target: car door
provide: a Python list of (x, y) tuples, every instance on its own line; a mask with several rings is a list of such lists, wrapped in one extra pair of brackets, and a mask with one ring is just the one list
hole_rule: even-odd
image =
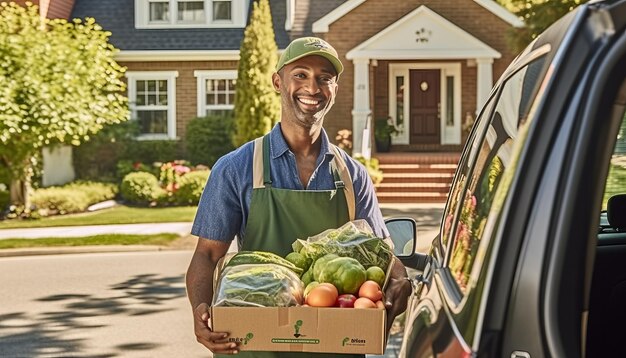
[(529, 48), (512, 64), (495, 87), (491, 97), (478, 118), (461, 157), (443, 217), (440, 235), (433, 244), (432, 260), (418, 279), (417, 289), (411, 299), (408, 313), (402, 356), (410, 357), (443, 356), (455, 357), (472, 355), (479, 351), (481, 340), (479, 328), (485, 305), (485, 294), (488, 290), (491, 273), (487, 265), (498, 252), (491, 244), (502, 214), (502, 204), (507, 195), (518, 166), (519, 152), (527, 139), (525, 130), (530, 124), (529, 112), (534, 99), (547, 72), (546, 56), (550, 47)]

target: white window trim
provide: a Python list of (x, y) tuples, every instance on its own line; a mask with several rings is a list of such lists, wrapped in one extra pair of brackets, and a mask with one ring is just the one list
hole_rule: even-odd
[(209, 79), (216, 79), (237, 80), (237, 70), (194, 70), (194, 75), (197, 79), (197, 113), (198, 117), (202, 117), (206, 116), (207, 108), (214, 109), (234, 109), (234, 104), (228, 105), (218, 105), (206, 106), (206, 89), (205, 82)]
[[(204, 0), (205, 18), (203, 22), (178, 22), (178, 17), (177, 13), (178, 5), (178, 0), (168, 0), (170, 16), (169, 23), (149, 23), (149, 0), (135, 0), (135, 28), (140, 29), (157, 29), (180, 28), (245, 28), (247, 20), (249, 1), (245, 0), (231, 0), (231, 20), (227, 21), (223, 20), (213, 21), (213, 0)], [(180, 0), (183, 1), (192, 1), (190, 0)]]
[(137, 112), (133, 101), (135, 100), (137, 92), (136, 85), (136, 81), (141, 80), (167, 80), (168, 102), (168, 106), (160, 106), (158, 107), (167, 108), (167, 124), (168, 132), (166, 135), (160, 134), (141, 134), (136, 138), (140, 140), (157, 140), (176, 139), (176, 79), (178, 76), (178, 71), (129, 71), (125, 73), (128, 80), (128, 96), (130, 103), (131, 119), (135, 119)]
[[(410, 91), (409, 70), (414, 69), (440, 69), (440, 87), (441, 111), (440, 116), (441, 144), (450, 144), (452, 145), (461, 144), (461, 124), (462, 120), (461, 113), (461, 63), (393, 63), (389, 65), (389, 107), (388, 112), (395, 124), (396, 93), (395, 82), (395, 78), (402, 76), (406, 87), (404, 97), (404, 112), (405, 124), (402, 132), (396, 136), (392, 137), (392, 144), (409, 144), (410, 122)], [(447, 121), (445, 108), (447, 108), (446, 83), (446, 76), (452, 76), (454, 79), (454, 121), (452, 126), (446, 125)]]

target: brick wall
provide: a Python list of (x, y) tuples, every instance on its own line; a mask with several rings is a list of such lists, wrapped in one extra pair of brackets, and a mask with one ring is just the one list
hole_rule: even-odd
[(49, 18), (58, 18), (69, 19), (74, 5), (75, 0), (43, 0), (42, 3), (42, 8), (44, 2), (48, 2), (47, 14), (44, 14)]
[(127, 71), (178, 71), (178, 76), (176, 79), (176, 129), (177, 137), (183, 139), (186, 132), (185, 130), (189, 121), (197, 116), (197, 79), (194, 75), (194, 71), (199, 70), (228, 70), (237, 69), (237, 61), (178, 61), (174, 62), (120, 62), (120, 65), (127, 67)]
[[(339, 92), (335, 106), (328, 115), (324, 125), (332, 138), (338, 129), (351, 128), (352, 122), (354, 68), (352, 62), (345, 58), (346, 53), (414, 10), (423, 4), (429, 8), (502, 54), (501, 58), (494, 61), (493, 68), (493, 81), (497, 80), (516, 55), (507, 48), (506, 35), (512, 26), (471, 0), (415, 0), (395, 1), (393, 7), (383, 0), (368, 0), (332, 24), (328, 33), (318, 35), (323, 37), (337, 49), (345, 66), (345, 70), (339, 82)], [(373, 97), (371, 104), (375, 117), (386, 116), (388, 106), (387, 97), (388, 85), (387, 66), (390, 61), (378, 61), (377, 67), (370, 67), (372, 82), (370, 82)], [(467, 112), (474, 116), (476, 109), (476, 67), (468, 67), (467, 61), (456, 61), (462, 64), (462, 116), (464, 122)]]

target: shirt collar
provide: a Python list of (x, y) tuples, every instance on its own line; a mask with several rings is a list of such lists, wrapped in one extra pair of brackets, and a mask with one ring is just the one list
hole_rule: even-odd
[[(286, 152), (290, 150), (283, 136), (282, 132), (280, 128), (280, 122), (273, 127), (270, 133), (270, 151), (272, 159), (276, 159), (286, 153)], [(329, 156), (334, 157), (334, 153), (331, 149), (329, 140), (326, 132), (323, 127), (320, 134), (321, 142), (321, 146), (320, 157), (323, 155), (327, 157)]]

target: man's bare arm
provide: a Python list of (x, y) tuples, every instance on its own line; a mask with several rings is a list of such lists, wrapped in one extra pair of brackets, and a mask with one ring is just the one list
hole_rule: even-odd
[(213, 294), (213, 276), (218, 260), (225, 255), (231, 243), (199, 238), (196, 248), (187, 271), (186, 280), (187, 294), (192, 307), (194, 318), (194, 329), (198, 342), (202, 344), (214, 353), (219, 353), (232, 354), (237, 352), (235, 343), (230, 343), (226, 341), (227, 334), (224, 332), (213, 332), (208, 328), (209, 309)]

